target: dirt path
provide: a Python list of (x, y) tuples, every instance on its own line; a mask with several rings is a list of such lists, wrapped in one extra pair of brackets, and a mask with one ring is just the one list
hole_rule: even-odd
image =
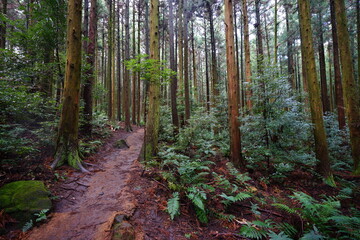
[[(133, 171), (138, 168), (135, 163), (139, 156), (142, 147), (144, 130), (139, 128), (130, 134), (115, 134), (112, 139), (103, 150), (93, 157), (98, 157), (97, 161), (101, 169), (94, 167), (92, 173), (87, 175), (76, 173), (64, 182), (60, 187), (64, 190), (62, 194), (61, 199), (55, 206), (54, 212), (51, 217), (48, 223), (44, 224), (30, 232), (25, 238), (29, 240), (68, 240), (111, 239), (111, 228), (114, 218), (117, 214), (132, 215), (135, 209), (135, 197), (129, 189), (127, 185)], [(129, 148), (117, 149), (114, 145), (114, 141), (120, 138), (125, 138)]]

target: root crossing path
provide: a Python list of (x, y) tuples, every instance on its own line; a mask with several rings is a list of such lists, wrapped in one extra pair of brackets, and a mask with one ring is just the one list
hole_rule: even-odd
[[(131, 133), (126, 133), (123, 131), (114, 134), (112, 138), (99, 153), (95, 154), (96, 160), (101, 169), (94, 167), (91, 174), (86, 174), (77, 173), (67, 179), (60, 187), (64, 190), (61, 194), (60, 201), (55, 204), (55, 209), (50, 220), (32, 231), (24, 238), (30, 240), (88, 240), (92, 239), (101, 240), (111, 239), (111, 227), (114, 221), (115, 216), (119, 214), (131, 216), (135, 209), (135, 198), (130, 189), (128, 189), (127, 185), (132, 173), (136, 172), (137, 163), (142, 147), (144, 130), (140, 128)], [(122, 149), (116, 148), (116, 142), (120, 139), (125, 139), (128, 146)]]

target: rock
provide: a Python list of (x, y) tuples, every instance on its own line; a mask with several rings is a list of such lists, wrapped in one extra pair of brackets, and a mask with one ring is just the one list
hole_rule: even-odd
[(4, 209), (6, 213), (10, 214), (14, 218), (21, 223), (25, 223), (35, 216), (33, 214), (39, 212), (43, 209), (50, 209), (52, 206), (51, 200), (49, 198), (50, 192), (46, 188), (43, 182), (39, 181), (18, 181), (7, 184), (0, 188), (0, 209)]
[(136, 236), (135, 231), (132, 225), (127, 221), (124, 219), (127, 219), (127, 216), (123, 215), (117, 215), (114, 220), (115, 220), (113, 225), (112, 227), (113, 233), (112, 240), (134, 240), (136, 239), (135, 234)]
[(121, 140), (117, 140), (114, 144), (114, 147), (121, 149), (125, 148), (129, 148), (129, 146), (125, 140), (123, 139), (119, 139)]

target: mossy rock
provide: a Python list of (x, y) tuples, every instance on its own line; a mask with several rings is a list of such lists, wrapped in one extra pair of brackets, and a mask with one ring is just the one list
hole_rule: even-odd
[(32, 218), (34, 213), (40, 212), (43, 209), (49, 209), (53, 206), (49, 197), (50, 193), (46, 188), (43, 182), (39, 181), (18, 181), (7, 184), (0, 188), (0, 209), (4, 209), (6, 213), (10, 214), (13, 217), (21, 223), (26, 222)]
[(121, 140), (117, 140), (114, 144), (114, 147), (119, 148), (117, 149), (129, 148), (128, 144), (127, 143), (124, 139), (119, 139)]

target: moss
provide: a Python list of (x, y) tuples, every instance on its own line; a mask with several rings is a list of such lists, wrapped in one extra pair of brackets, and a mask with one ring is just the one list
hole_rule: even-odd
[(51, 201), (49, 198), (50, 193), (41, 181), (17, 181), (4, 185), (0, 190), (0, 209), (4, 209), (6, 213), (8, 213), (16, 219), (21, 222), (25, 222), (32, 217), (34, 213), (41, 211), (43, 209), (50, 209), (52, 205)]

